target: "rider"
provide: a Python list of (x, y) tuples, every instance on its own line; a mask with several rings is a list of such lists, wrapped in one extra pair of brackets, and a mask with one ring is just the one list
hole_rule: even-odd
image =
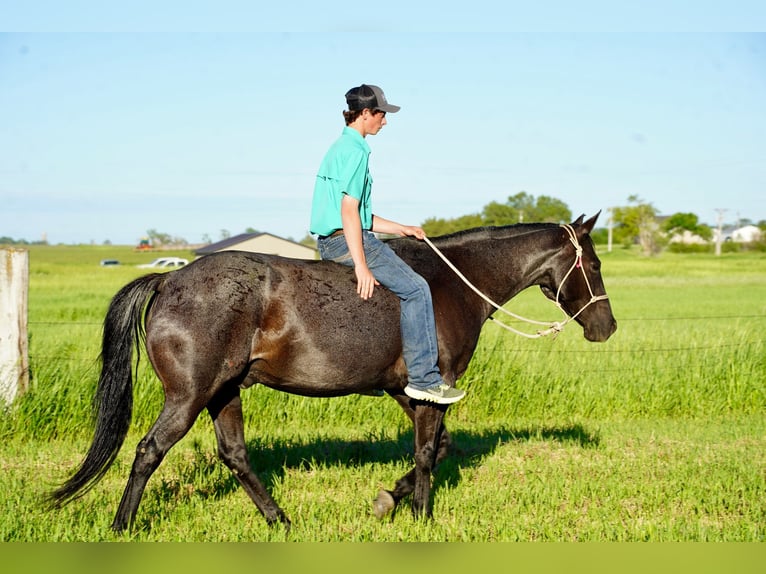
[(400, 107), (388, 103), (382, 90), (377, 86), (363, 84), (350, 90), (345, 94), (348, 110), (343, 112), (346, 125), (340, 137), (331, 145), (320, 166), (314, 189), (310, 231), (318, 236), (318, 246), (321, 257), (354, 267), (357, 280), (357, 292), (364, 301), (370, 298), (376, 285), (382, 285), (400, 297), (403, 356), (408, 372), (408, 383), (404, 390), (410, 398), (442, 404), (452, 404), (464, 397), (464, 391), (451, 387), (444, 382), (438, 369), (438, 348), (431, 293), (427, 282), (394, 253), (392, 249), (372, 233), (380, 233), (414, 237), (421, 240), (426, 236), (420, 227), (404, 225), (372, 214), (370, 197), (372, 182), (368, 167), (370, 149), (365, 139), (367, 135), (376, 135), (387, 122), (385, 114), (398, 112)]

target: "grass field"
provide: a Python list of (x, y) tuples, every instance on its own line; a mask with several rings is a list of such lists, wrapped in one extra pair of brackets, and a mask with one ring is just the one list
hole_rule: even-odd
[[(766, 326), (766, 258), (763, 254), (687, 255), (667, 253), (649, 260), (623, 249), (601, 254), (604, 277), (619, 328), (606, 344), (587, 343), (574, 323), (555, 339), (526, 340), (488, 323), (473, 360), (460, 385), (468, 391), (467, 398), (449, 409), (446, 420), (456, 445), (452, 456), (440, 466), (434, 480), (434, 520), (415, 521), (405, 504), (391, 519), (375, 520), (370, 504), (381, 485), (388, 488), (411, 467), (412, 429), (392, 400), (357, 396), (334, 399), (306, 399), (256, 387), (243, 393), (249, 451), (256, 471), (293, 522), (290, 541), (763, 541), (766, 533), (766, 364), (763, 333)], [(145, 361), (138, 369), (132, 430), (115, 465), (89, 494), (59, 511), (48, 511), (42, 503), (45, 492), (67, 477), (85, 452), (90, 441), (90, 405), (97, 377), (101, 322), (109, 299), (122, 285), (143, 272), (134, 265), (154, 258), (122, 247), (31, 247), (29, 312), (31, 389), (0, 421), (0, 541), (284, 541), (282, 529), (270, 529), (216, 455), (212, 424), (204, 417), (172, 451), (149, 482), (133, 533), (116, 536), (109, 528), (130, 469), (134, 447), (158, 414), (163, 399), (158, 383)], [(538, 319), (560, 319), (558, 311), (535, 289), (508, 303), (513, 312)], [(122, 260), (123, 266), (102, 269), (97, 262), (108, 257)]]

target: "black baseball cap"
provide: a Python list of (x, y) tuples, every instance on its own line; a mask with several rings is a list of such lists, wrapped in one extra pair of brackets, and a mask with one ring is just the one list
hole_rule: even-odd
[(373, 85), (361, 84), (363, 85), (350, 89), (345, 95), (349, 111), (360, 111), (364, 109), (377, 110), (383, 111), (389, 113), (394, 113), (400, 111), (400, 106), (392, 105), (388, 103), (384, 94), (380, 87)]

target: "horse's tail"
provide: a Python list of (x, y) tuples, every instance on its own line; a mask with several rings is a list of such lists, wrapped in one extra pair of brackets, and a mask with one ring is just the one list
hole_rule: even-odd
[(116, 458), (129, 429), (132, 417), (132, 352), (135, 345), (137, 354), (136, 365), (140, 356), (140, 343), (144, 338), (144, 309), (150, 296), (156, 292), (165, 274), (154, 273), (140, 277), (123, 287), (111, 301), (104, 323), (101, 357), (102, 367), (93, 404), (95, 429), (93, 441), (81, 465), (71, 478), (50, 494), (49, 499), (53, 507), (60, 507), (86, 493), (102, 478)]

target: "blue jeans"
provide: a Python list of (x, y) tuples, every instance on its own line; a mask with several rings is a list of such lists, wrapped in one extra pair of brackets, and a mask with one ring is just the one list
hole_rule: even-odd
[[(438, 349), (434, 315), (430, 289), (426, 280), (400, 259), (388, 245), (380, 240), (371, 232), (363, 231), (363, 246), (367, 264), (377, 281), (399, 297), (401, 313), (400, 321), (403, 352), (403, 358), (408, 371), (408, 381), (412, 386), (423, 388), (440, 384), (442, 380), (438, 367)], [(318, 245), (321, 258), (354, 267), (344, 235), (338, 235), (333, 237), (319, 238)]]

